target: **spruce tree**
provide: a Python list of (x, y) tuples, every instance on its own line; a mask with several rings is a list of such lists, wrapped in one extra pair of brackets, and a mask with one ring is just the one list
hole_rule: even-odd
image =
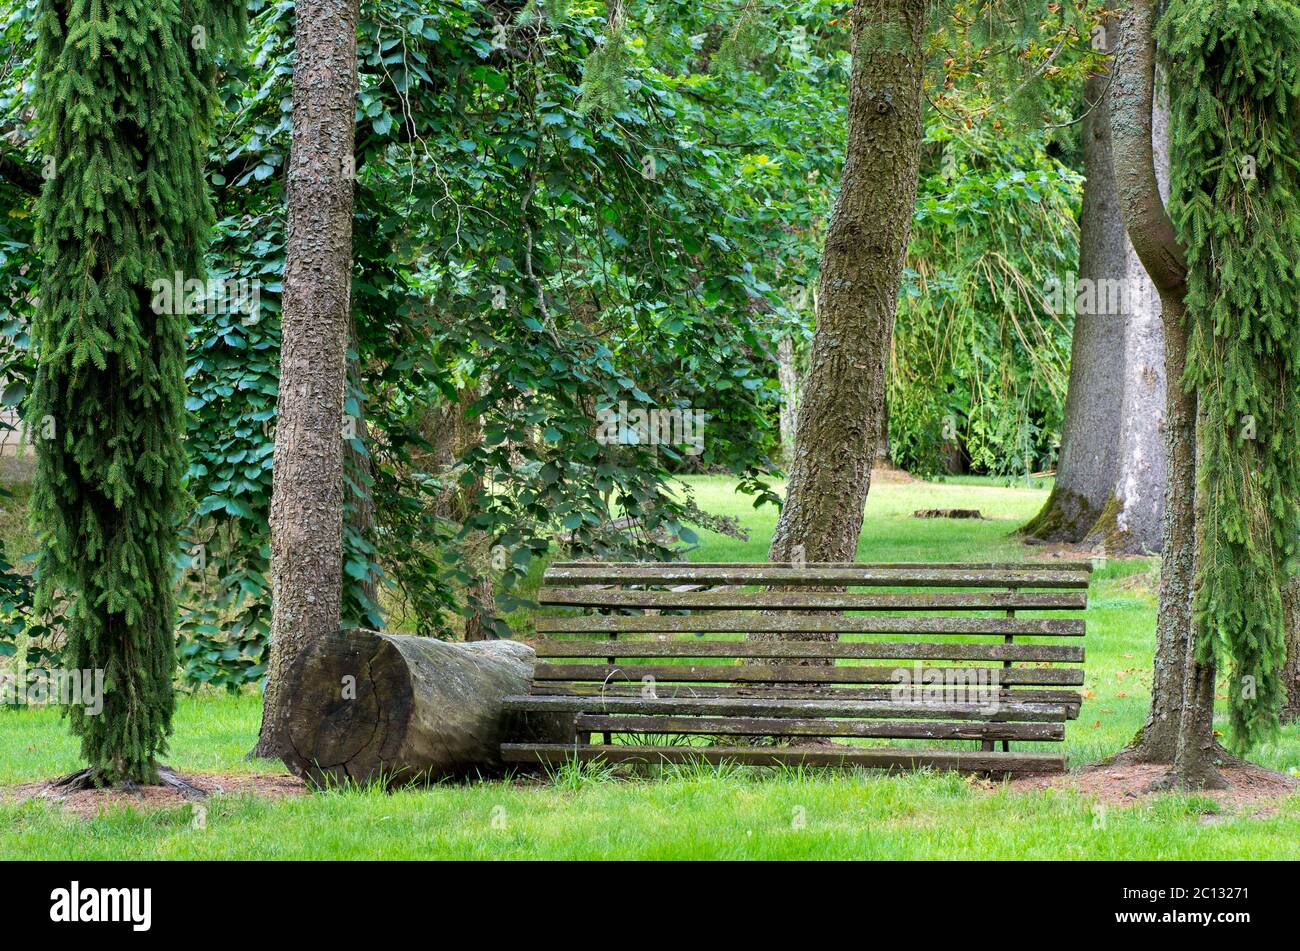
[(1196, 570), (1193, 607), (1196, 644), (1202, 663), (1218, 652), (1230, 664), (1232, 746), (1241, 751), (1275, 732), (1284, 696), (1281, 673), (1287, 657), (1282, 592), (1300, 518), (1300, 214), (1300, 167), (1294, 151), (1300, 126), (1300, 5), (1292, 0), (1172, 0), (1162, 20), (1161, 37), (1170, 66), (1173, 143), (1170, 213), (1186, 252), (1189, 347), (1186, 386), (1197, 395)]
[(105, 671), (104, 709), (94, 717), (76, 705), (68, 713), (94, 783), (157, 781), (157, 756), (164, 751), (174, 705), (174, 580), (182, 502), (186, 309), (182, 300), (155, 307), (154, 282), (200, 278), (212, 213), (203, 178), (203, 165), (215, 108), (216, 51), (241, 33), (243, 0), (43, 0), (39, 24), (40, 73), (38, 115), (47, 157), (38, 228), (43, 280), (33, 333), (39, 366), (27, 418), (37, 446), (38, 468), (32, 506), (34, 527), (43, 534), (36, 609), (49, 612), (57, 596), (65, 602), (66, 666)]

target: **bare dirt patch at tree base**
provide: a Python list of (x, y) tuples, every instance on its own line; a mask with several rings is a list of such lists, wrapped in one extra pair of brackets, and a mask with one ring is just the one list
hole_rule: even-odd
[[(0, 799), (19, 802), (31, 800), (44, 801), (61, 807), (64, 811), (89, 819), (112, 807), (127, 806), (146, 811), (163, 810), (187, 805), (194, 801), (176, 787), (161, 785), (141, 786), (131, 790), (118, 787), (99, 789), (77, 789), (61, 795), (54, 787), (57, 779), (16, 785), (0, 789)], [(300, 779), (286, 774), (213, 774), (195, 773), (182, 776), (188, 784), (209, 795), (248, 795), (271, 800), (308, 793), (307, 787)]]
[[(1107, 805), (1120, 806), (1141, 804), (1160, 794), (1151, 790), (1152, 784), (1167, 775), (1168, 766), (1156, 764), (1111, 765), (1100, 764), (1086, 766), (1065, 774), (1023, 776), (1010, 781), (1008, 785), (1014, 793), (1052, 788), (1073, 790)], [(1219, 772), (1229, 784), (1228, 789), (1199, 791), (1194, 793), (1234, 808), (1246, 806), (1275, 806), (1282, 800), (1300, 793), (1300, 778), (1250, 764), (1220, 767)]]

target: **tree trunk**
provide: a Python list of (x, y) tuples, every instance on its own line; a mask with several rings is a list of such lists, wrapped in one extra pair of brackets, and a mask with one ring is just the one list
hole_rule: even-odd
[(1187, 360), (1188, 336), (1185, 317), (1187, 263), (1161, 196), (1154, 155), (1152, 124), (1155, 82), (1154, 6), (1152, 0), (1133, 0), (1119, 20), (1111, 105), (1115, 172), (1131, 242), (1160, 294), (1165, 335), (1168, 475), (1152, 707), (1147, 723), (1120, 757), (1134, 761), (1172, 764), (1165, 786), (1195, 788), (1217, 784), (1216, 749), (1213, 734), (1214, 668), (1196, 661), (1192, 606), (1196, 535), (1196, 396), (1181, 385)]
[[(1194, 575), (1195, 495), (1195, 396), (1178, 384), (1167, 387), (1165, 449), (1168, 475), (1166, 493), (1151, 707), (1146, 723), (1122, 756), (1132, 762), (1174, 763), (1183, 713), (1187, 649), (1192, 640), (1192, 583)], [(1184, 324), (1185, 309), (1181, 299), (1168, 296), (1163, 301), (1166, 379), (1181, 380), (1186, 364), (1188, 339)]]
[[(1226, 788), (1228, 784), (1217, 771), (1218, 747), (1213, 728), (1216, 665), (1212, 650), (1206, 658), (1199, 656), (1195, 634), (1194, 606), (1188, 609), (1188, 629), (1183, 641), (1183, 700), (1172, 770), (1158, 785), (1164, 788), (1196, 790), (1210, 788)], [(1197, 403), (1195, 414), (1196, 449), (1206, 444), (1199, 434), (1207, 423), (1203, 404)], [(1203, 526), (1206, 515), (1204, 493), (1197, 493), (1194, 502), (1195, 517), (1193, 527)], [(1193, 564), (1205, 557), (1202, 534), (1198, 529)], [(1194, 468), (1199, 468), (1198, 451), (1193, 451)], [(1194, 579), (1190, 586), (1194, 594), (1196, 583)]]
[(793, 337), (788, 334), (780, 338), (777, 349), (778, 363), (778, 380), (781, 396), (779, 419), (780, 437), (783, 463), (787, 468), (793, 459), (795, 430), (798, 411), (799, 390), (796, 358)]
[[(1124, 338), (1120, 315), (1109, 312), (1104, 302), (1114, 299), (1105, 289), (1123, 285), (1127, 273), (1126, 232), (1113, 172), (1109, 106), (1105, 94), (1108, 76), (1100, 74), (1089, 77), (1085, 83), (1083, 131), (1085, 182), (1080, 222), (1079, 289), (1092, 289), (1075, 309), (1070, 373), (1055, 486), (1043, 509), (1023, 530), (1026, 542), (1081, 542), (1100, 517), (1114, 489), (1118, 471), (1123, 399)], [(1076, 301), (1064, 300), (1065, 308), (1073, 307)]]
[(322, 636), (295, 660), (287, 682), (296, 699), (286, 724), (288, 743), (284, 761), (293, 773), (317, 784), (378, 782), (387, 786), (501, 771), (499, 745), (507, 738), (573, 743), (572, 719), (528, 720), (534, 734), (525, 736), (502, 709), (502, 697), (529, 693), (533, 669), (533, 649), (519, 642), (505, 640), (473, 645), (447, 643), (436, 639), (358, 631)]
[(263, 756), (289, 756), (285, 727), (296, 699), (285, 683), (298, 657), (316, 640), (339, 633), (342, 577), (342, 422), (350, 312), (354, 159), (354, 115), (357, 90), (356, 0), (299, 0), (296, 11), (292, 146), (287, 176), (288, 238), (283, 301), (280, 376), (270, 528), (272, 548), (272, 610), (271, 659), (257, 753)]
[(1287, 697), (1281, 716), (1282, 722), (1293, 722), (1300, 721), (1300, 577), (1292, 577), (1283, 590), (1284, 617), (1287, 639), (1287, 658), (1282, 675)]
[(903, 261), (915, 205), (922, 129), (922, 40), (927, 4), (922, 0), (854, 0), (854, 36), (846, 161), (822, 256), (818, 316), (797, 424), (787, 497), (770, 549), (771, 561), (790, 561), (801, 548), (807, 561), (847, 561), (855, 557), (883, 415), (885, 375)]
[[(478, 398), (478, 387), (470, 385), (459, 389), (457, 401), (438, 410), (431, 421), (433, 425), (430, 440), (435, 449), (434, 462), (440, 474), (452, 481), (438, 500), (435, 511), (442, 517), (462, 526), (474, 513), (475, 501), (485, 488), (479, 476), (468, 486), (461, 485), (453, 469), (469, 449), (482, 443), (484, 436), (481, 416), (469, 412), (469, 408)], [(465, 591), (468, 612), (464, 628), (464, 641), (481, 641), (495, 637), (496, 606), (489, 547), (491, 539), (485, 532), (473, 531), (459, 545), (467, 569), (475, 576)]]
[[(1123, 396), (1116, 483), (1096, 524), (1090, 530), (1084, 544), (1108, 554), (1158, 554), (1163, 548), (1164, 503), (1168, 474), (1165, 448), (1166, 404), (1165, 341), (1159, 293), (1144, 269), (1135, 249), (1125, 235), (1127, 280), (1123, 332)], [(1155, 105), (1152, 120), (1154, 160), (1162, 199), (1167, 201), (1169, 184), (1169, 113), (1167, 100), (1162, 96)]]

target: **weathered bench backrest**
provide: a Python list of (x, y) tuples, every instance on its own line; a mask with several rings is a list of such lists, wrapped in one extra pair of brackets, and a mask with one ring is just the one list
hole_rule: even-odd
[[(582, 747), (595, 732), (611, 737), (652, 734), (977, 740), (988, 753), (996, 740), (1062, 740), (1065, 720), (1077, 716), (1083, 679), (1083, 620), (1026, 614), (1084, 610), (1091, 565), (991, 564), (631, 564), (561, 563), (549, 567), (539, 598), (540, 604), (599, 612), (537, 618), (538, 661), (532, 698), (511, 698), (514, 709), (573, 712)], [(602, 748), (610, 759), (635, 758), (608, 744)], [(758, 761), (742, 751), (737, 760)]]

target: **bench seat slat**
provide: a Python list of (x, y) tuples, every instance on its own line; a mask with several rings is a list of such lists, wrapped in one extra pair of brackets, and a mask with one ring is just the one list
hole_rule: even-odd
[[(678, 664), (610, 665), (537, 663), (533, 677), (538, 681), (641, 681), (648, 677), (663, 682), (830, 683), (857, 684), (897, 684), (900, 666), (885, 667), (861, 665), (837, 667), (745, 664)], [(936, 683), (949, 683), (959, 674), (966, 679), (959, 682), (964, 686), (1015, 684), (1030, 686), (1081, 686), (1085, 678), (1081, 668), (1024, 668), (926, 667), (903, 669), (922, 678), (932, 675), (942, 679)], [(920, 678), (916, 683), (924, 686), (928, 681)]]
[(1083, 647), (1033, 644), (888, 643), (804, 641), (707, 641), (691, 639), (666, 641), (542, 640), (532, 644), (539, 658), (587, 658), (591, 657), (640, 658), (680, 657), (687, 658), (810, 658), (889, 659), (986, 660), (1018, 662), (1084, 662)]
[(705, 615), (655, 615), (542, 617), (535, 620), (538, 634), (562, 633), (605, 634), (645, 633), (756, 633), (919, 634), (943, 636), (976, 635), (1079, 637), (1085, 635), (1085, 622), (1077, 619), (993, 618), (950, 616), (923, 617), (829, 616), (807, 613), (775, 614), (749, 614), (731, 612)]
[(851, 746), (778, 749), (755, 747), (650, 747), (616, 745), (502, 744), (503, 760), (510, 763), (560, 765), (575, 759), (586, 761), (600, 760), (610, 763), (686, 763), (696, 761), (718, 764), (726, 762), (760, 766), (787, 765), (795, 766), (884, 768), (905, 769), (930, 768), (975, 773), (1009, 774), (1061, 772), (1065, 770), (1066, 756), (1039, 753), (889, 749), (871, 749)]
[[(909, 698), (899, 694), (896, 687), (863, 687), (807, 684), (799, 685), (673, 684), (656, 685), (655, 696), (662, 698), (744, 698), (761, 699), (886, 701)], [(609, 684), (548, 682), (535, 684), (532, 693), (538, 696), (564, 696), (583, 697), (616, 696), (631, 697), (644, 695), (644, 685), (637, 683), (613, 683)], [(1076, 691), (1055, 689), (1017, 688), (1000, 690), (996, 693), (1000, 701), (1055, 704), (1063, 704), (1075, 719), (1083, 697)], [(925, 701), (924, 687), (918, 689), (915, 702)]]
[(578, 567), (550, 567), (545, 574), (546, 584), (555, 586), (592, 585), (760, 585), (807, 587), (815, 586), (982, 588), (1087, 588), (1091, 581), (1085, 572), (1043, 570), (1033, 571), (992, 569), (973, 566), (962, 568), (828, 568), (733, 565), (714, 567), (685, 564), (607, 565), (597, 563)]
[(630, 713), (648, 715), (718, 716), (847, 717), (890, 719), (928, 719), (994, 722), (1060, 722), (1067, 718), (1064, 704), (1011, 701), (1000, 701), (995, 709), (984, 703), (960, 703), (881, 700), (873, 701), (826, 699), (809, 700), (760, 698), (704, 697), (581, 696), (577, 695), (522, 695), (505, 697), (502, 705), (507, 711), (549, 713)]
[(1038, 572), (1043, 571), (1072, 571), (1092, 573), (1095, 567), (1091, 561), (1017, 562), (965, 563), (961, 562), (894, 562), (878, 563), (856, 562), (808, 562), (797, 564), (790, 562), (758, 562), (750, 563), (728, 562), (602, 562), (590, 561), (560, 561), (551, 563), (551, 568), (585, 568), (597, 565), (620, 568), (634, 568), (664, 564), (705, 568), (790, 568), (881, 569), (958, 570), (962, 571), (987, 570)]
[(953, 740), (1063, 741), (1064, 737), (1063, 723), (982, 723), (978, 722), (835, 720), (807, 718), (628, 716), (584, 714), (576, 718), (577, 731), (590, 733), (711, 735), (792, 736)]
[(549, 586), (539, 589), (538, 600), (540, 604), (602, 608), (664, 608), (790, 610), (888, 610), (911, 611), (986, 610), (1083, 610), (1086, 606), (1086, 592), (991, 592), (857, 593), (764, 591), (704, 592), (643, 591), (611, 589), (558, 588)]

